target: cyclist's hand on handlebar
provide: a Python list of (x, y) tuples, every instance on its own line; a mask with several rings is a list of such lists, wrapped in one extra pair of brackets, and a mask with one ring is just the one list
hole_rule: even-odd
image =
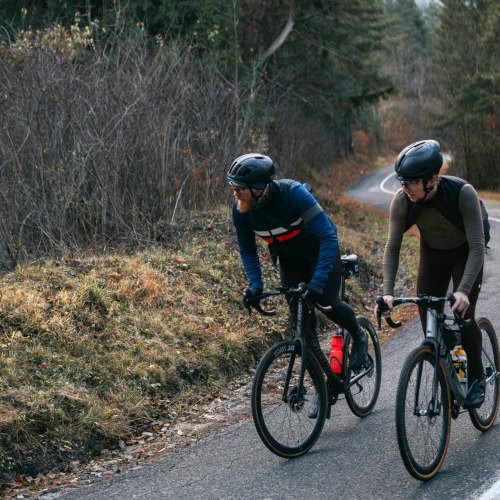
[(246, 288), (243, 293), (243, 305), (246, 309), (250, 310), (251, 307), (255, 307), (260, 304), (260, 300), (259, 296), (262, 294), (263, 290), (259, 288)]
[(393, 309), (394, 305), (394, 297), (391, 295), (385, 295), (382, 297), (378, 297), (376, 302), (375, 313), (377, 315), (378, 325), (381, 329), (381, 321), (382, 317), (384, 317), (388, 325), (394, 328), (398, 328), (403, 324), (398, 321), (394, 321), (391, 317), (391, 313)]
[(315, 304), (321, 297), (324, 291), (319, 287), (311, 283), (306, 284), (302, 283), (298, 286), (304, 291), (302, 297), (310, 303)]
[(455, 292), (453, 295), (455, 299), (455, 301), (451, 308), (452, 311), (456, 311), (458, 313), (463, 317), (464, 317), (466, 312), (469, 307), (470, 303), (467, 295), (466, 295), (462, 292)]
[(377, 316), (389, 317), (390, 316), (393, 309), (393, 305), (394, 297), (391, 295), (385, 295), (382, 297), (383, 301), (383, 305), (378, 299), (374, 311)]

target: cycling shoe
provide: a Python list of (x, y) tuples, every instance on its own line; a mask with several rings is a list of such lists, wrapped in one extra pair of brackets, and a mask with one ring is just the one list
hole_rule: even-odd
[(367, 355), (367, 347), (368, 341), (366, 333), (360, 329), (358, 338), (353, 340), (350, 357), (350, 368), (354, 371), (359, 371), (365, 363)]
[(469, 409), (478, 408), (481, 406), (484, 401), (485, 395), (485, 389), (486, 385), (484, 376), (479, 378), (471, 379), (465, 401), (465, 408)]

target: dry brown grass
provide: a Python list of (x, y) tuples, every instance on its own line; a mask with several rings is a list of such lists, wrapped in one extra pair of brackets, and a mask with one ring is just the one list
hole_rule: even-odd
[(245, 282), (226, 210), (219, 229), (184, 234), (180, 241), (132, 255), (119, 254), (73, 258), (17, 268), (0, 278), (0, 374), (0, 469), (5, 480), (11, 473), (35, 474), (46, 468), (61, 466), (76, 458), (85, 459), (106, 446), (115, 446), (118, 439), (132, 436), (153, 419), (162, 401), (182, 398), (184, 394), (198, 391), (204, 393), (216, 392), (225, 381), (253, 364), (268, 340), (279, 335), (281, 330), (277, 324), (268, 325), (265, 342), (262, 337), (262, 320), (249, 322), (240, 306), (240, 294)]

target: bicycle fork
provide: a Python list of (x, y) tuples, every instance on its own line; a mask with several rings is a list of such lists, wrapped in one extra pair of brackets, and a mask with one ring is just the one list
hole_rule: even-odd
[(283, 396), (284, 401), (287, 402), (289, 385), (296, 356), (297, 348), (299, 348), (302, 361), (299, 375), (298, 384), (296, 390), (296, 397), (300, 399), (304, 397), (304, 380), (307, 361), (307, 353), (306, 342), (303, 336), (303, 327), (304, 307), (303, 300), (299, 299), (298, 303), (297, 318), (297, 335), (295, 341), (296, 349), (290, 358), (285, 384)]
[(435, 368), (433, 376), (433, 393), (432, 400), (431, 417), (440, 415), (441, 411), (441, 406), (439, 394), (440, 389), (438, 379), (439, 372), (440, 354), (440, 346), (438, 341), (434, 339), (434, 358)]
[[(302, 361), (300, 369), (299, 377), (295, 395), (298, 399), (302, 399), (305, 395), (304, 384), (304, 379), (307, 361), (307, 352), (304, 338), (300, 337), (295, 339), (296, 348), (299, 347)], [(293, 369), (295, 364), (296, 353), (297, 350), (291, 354), (288, 366), (283, 392), (283, 401), (290, 404), (289, 395), (289, 387)]]
[(426, 416), (431, 418), (440, 415), (441, 411), (441, 405), (439, 395), (439, 389), (438, 374), (440, 357), (439, 344), (435, 339), (429, 339), (425, 343), (431, 346), (434, 356), (434, 361), (435, 369), (433, 374), (432, 397), (430, 402), (422, 401), (422, 403), (427, 407), (421, 407), (420, 396), (420, 391), (425, 360), (421, 360), (417, 369), (417, 376), (414, 403), (414, 415), (423, 417)]
[(434, 357), (434, 365), (435, 367), (433, 375), (432, 397), (426, 408), (422, 408), (419, 403), (420, 399), (420, 392), (424, 363), (424, 359), (420, 362), (418, 367), (414, 406), (414, 416), (426, 416), (432, 418), (441, 414), (441, 405), (439, 391), (440, 390), (439, 383), (440, 356), (441, 346), (436, 336), (437, 326), (437, 322), (435, 314), (430, 309), (427, 311), (426, 332), (426, 339), (424, 343), (431, 347)]
[[(295, 350), (291, 353), (290, 357), (283, 389), (282, 400), (286, 403), (292, 405), (300, 405), (304, 399), (305, 394), (304, 383), (305, 372), (307, 364), (307, 355), (306, 342), (302, 334), (303, 322), (303, 302), (300, 298), (298, 302), (297, 321), (297, 335), (295, 339)], [(297, 352), (300, 352), (302, 362), (301, 365), (297, 385), (290, 393), (290, 380), (291, 380)]]

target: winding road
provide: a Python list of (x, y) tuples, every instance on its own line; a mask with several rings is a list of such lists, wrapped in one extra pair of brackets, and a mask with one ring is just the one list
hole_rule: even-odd
[[(394, 194), (401, 185), (395, 178), (393, 166), (388, 166), (370, 173), (352, 186), (346, 193), (349, 197), (370, 205), (384, 212), (388, 212), (391, 200)], [(500, 223), (500, 203), (492, 201), (484, 201), (488, 211), (490, 221), (492, 224), (492, 231), (496, 231), (493, 225)]]
[[(479, 499), (483, 500), (500, 498), (500, 421), (483, 435), (473, 427), (466, 412), (452, 422), (452, 434), (447, 456), (441, 470), (433, 480), (424, 484), (409, 476), (400, 458), (396, 438), (394, 418), (396, 385), (405, 356), (421, 341), (420, 326), (414, 321), (382, 345), (383, 375), (380, 397), (373, 413), (365, 419), (359, 419), (351, 413), (345, 401), (340, 401), (332, 408), (332, 416), (314, 448), (305, 456), (292, 460), (281, 459), (269, 452), (258, 437), (249, 413), (249, 419), (228, 431), (219, 433), (178, 453), (81, 490), (60, 492), (42, 498), (87, 499), (151, 499), (222, 499), (226, 500), (304, 498), (311, 500), (330, 498), (365, 500), (402, 499)], [(488, 316), (500, 332), (500, 305), (497, 294), (500, 277), (499, 255), (500, 237), (500, 203), (487, 203), (492, 223), (492, 237), (486, 261), (483, 289), (478, 306), (478, 315)], [(348, 196), (386, 211), (397, 185), (390, 174), (392, 167), (368, 175), (348, 191)]]

